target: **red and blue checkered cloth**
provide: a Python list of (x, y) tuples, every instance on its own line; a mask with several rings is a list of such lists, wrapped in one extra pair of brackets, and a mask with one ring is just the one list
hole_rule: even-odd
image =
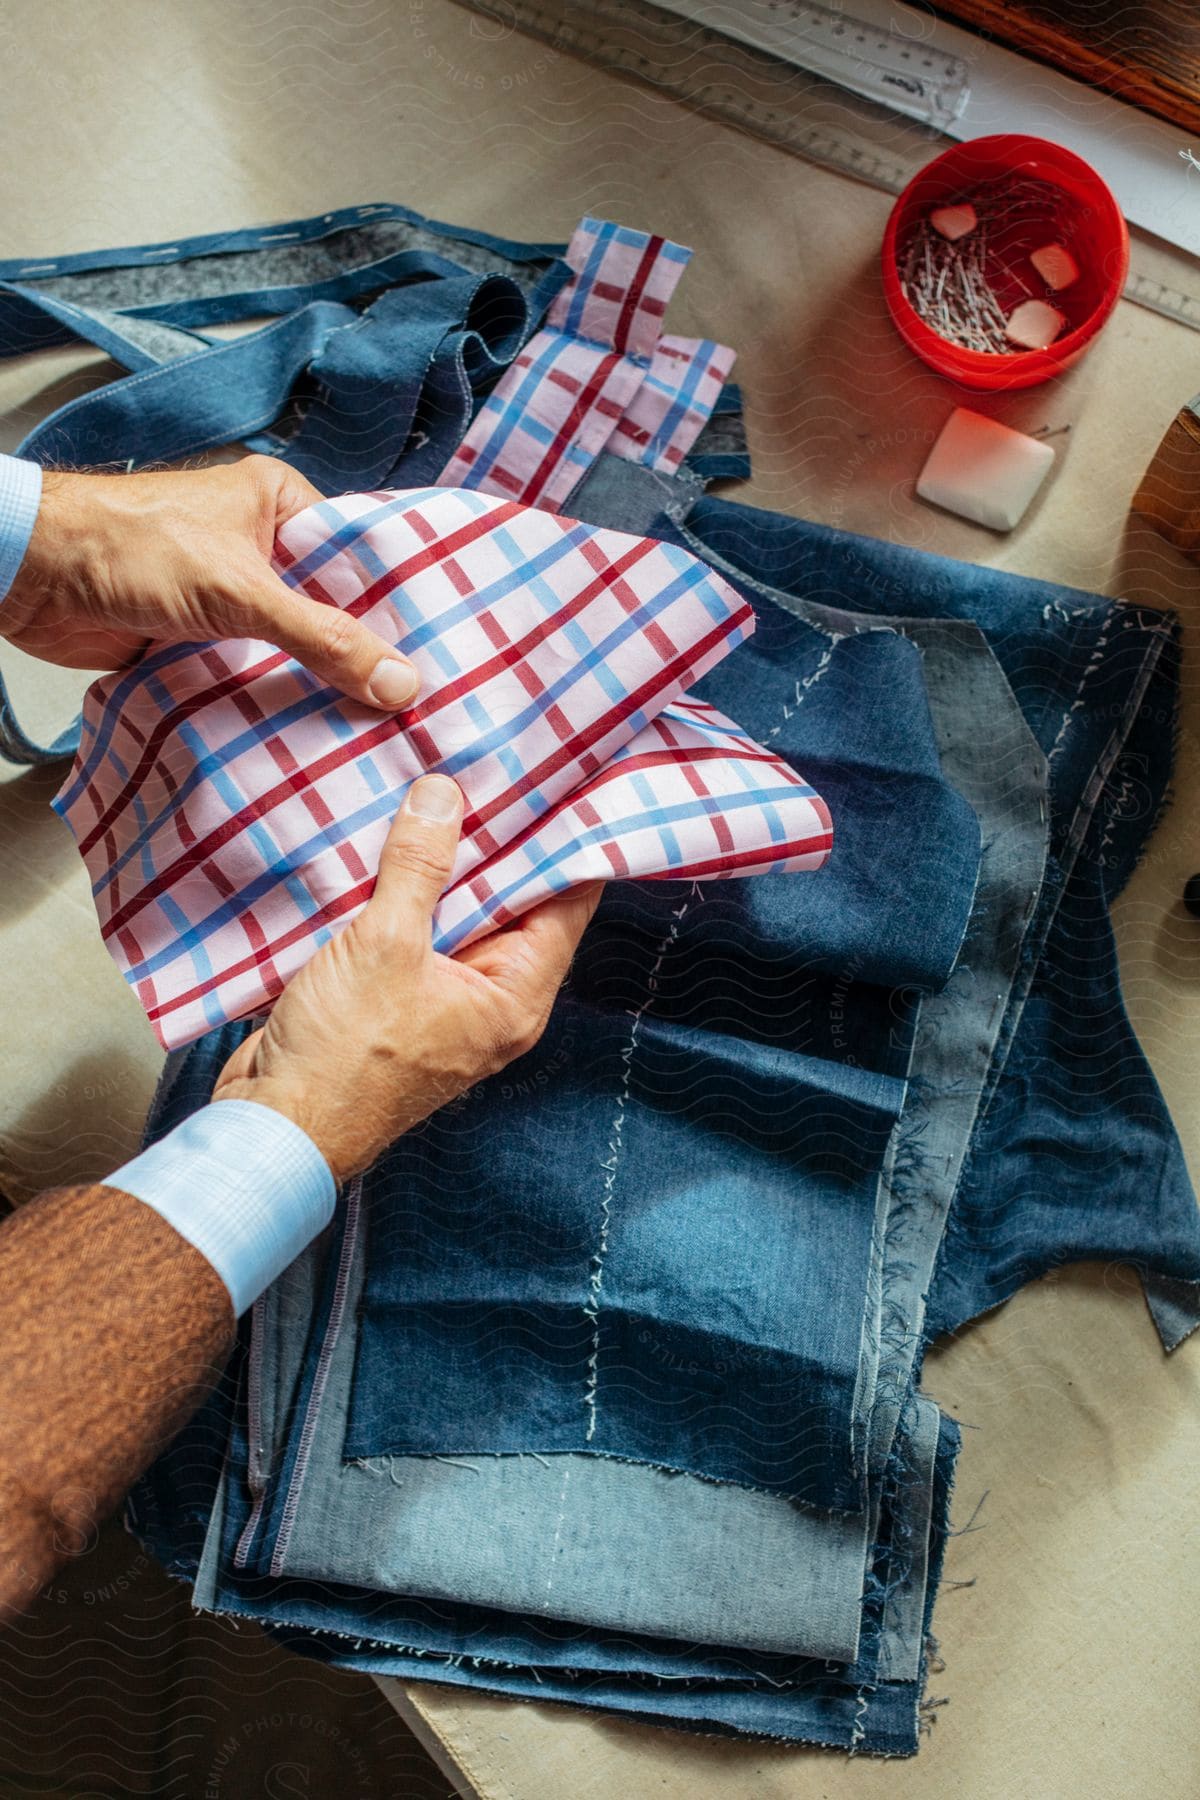
[(72, 774), (55, 801), (84, 854), (106, 942), (166, 1047), (182, 1046), (218, 1023), (262, 1011), (303, 963), (369, 899), (388, 825), (410, 780), (433, 768), (454, 776), (467, 796), (464, 834), (451, 883), (435, 915), (435, 944), (449, 952), (513, 918), (545, 896), (598, 876), (716, 877), (820, 867), (832, 844), (828, 810), (801, 777), (712, 709), (684, 697), (689, 686), (749, 635), (754, 615), (734, 591), (688, 552), (465, 489), (352, 495), (309, 508), (282, 529), (275, 564), (293, 587), (352, 612), (411, 657), (423, 677), (420, 700), (406, 715), (382, 715), (325, 688), (289, 657), (259, 641), (166, 647), (91, 686), (85, 702), (83, 739)]
[(557, 512), (602, 449), (674, 473), (709, 417), (735, 360), (732, 350), (708, 340), (659, 336), (664, 309), (692, 253), (667, 239), (585, 217), (566, 252), (575, 276), (553, 301), (546, 324), (515, 359), (481, 409), (441, 477), (443, 484), (471, 487)]

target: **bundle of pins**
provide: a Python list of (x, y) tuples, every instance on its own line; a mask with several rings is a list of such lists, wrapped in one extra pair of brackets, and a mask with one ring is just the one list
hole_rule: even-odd
[[(1005, 337), (1006, 315), (995, 294), (989, 273), (990, 243), (1001, 234), (1008, 239), (1020, 225), (1039, 228), (1030, 238), (1026, 250), (1055, 237), (1062, 196), (1053, 186), (1031, 177), (990, 183), (954, 202), (973, 206), (978, 221), (973, 229), (955, 241), (941, 236), (926, 217), (919, 222), (900, 257), (901, 289), (920, 318), (942, 337), (967, 349), (1009, 355), (1016, 347)], [(1036, 293), (1013, 265), (1011, 254), (1003, 256), (1003, 272), (1031, 298)]]

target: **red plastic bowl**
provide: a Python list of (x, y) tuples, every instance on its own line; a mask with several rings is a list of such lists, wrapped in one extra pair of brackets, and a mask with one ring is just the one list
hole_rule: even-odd
[[(996, 390), (1029, 387), (1053, 377), (1078, 360), (1110, 316), (1125, 284), (1129, 258), (1128, 228), (1113, 194), (1093, 169), (1076, 154), (1045, 140), (1016, 133), (988, 136), (951, 147), (919, 172), (900, 195), (888, 220), (883, 243), (883, 286), (888, 310), (902, 338), (931, 368), (975, 390)], [(990, 353), (964, 348), (943, 338), (919, 317), (901, 289), (898, 256), (921, 217), (935, 206), (968, 197), (973, 189), (995, 179), (1018, 174), (1043, 180), (1058, 189), (1063, 201), (1057, 224), (1081, 269), (1078, 279), (1062, 296), (1063, 311), (1069, 307), (1077, 322), (1044, 350)]]

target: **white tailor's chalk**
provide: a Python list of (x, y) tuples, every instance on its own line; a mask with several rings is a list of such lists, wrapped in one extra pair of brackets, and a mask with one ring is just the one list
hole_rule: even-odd
[(967, 409), (956, 408), (947, 420), (921, 472), (915, 491), (923, 499), (997, 531), (1010, 530), (1019, 522), (1042, 483), (1055, 457), (1051, 446)]
[(1009, 316), (1005, 325), (1005, 334), (1009, 341), (1024, 348), (1035, 350), (1046, 348), (1057, 338), (1066, 322), (1064, 315), (1045, 301), (1033, 299), (1020, 303)]
[(937, 208), (930, 212), (929, 221), (934, 230), (945, 239), (955, 241), (973, 231), (977, 223), (977, 212), (969, 202)]
[(1038, 274), (1050, 289), (1057, 292), (1071, 285), (1079, 276), (1079, 267), (1071, 253), (1066, 247), (1058, 243), (1050, 243), (1030, 252), (1030, 260)]

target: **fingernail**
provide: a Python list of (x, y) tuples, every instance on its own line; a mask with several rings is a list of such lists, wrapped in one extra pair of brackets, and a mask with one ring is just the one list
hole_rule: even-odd
[(368, 692), (372, 700), (382, 708), (393, 709), (403, 707), (415, 697), (419, 686), (419, 676), (411, 662), (397, 657), (385, 657), (378, 662), (368, 683)]
[(447, 823), (457, 818), (462, 802), (461, 792), (457, 784), (449, 777), (437, 773), (418, 778), (409, 789), (405, 801), (405, 810), (417, 817), (430, 822)]

